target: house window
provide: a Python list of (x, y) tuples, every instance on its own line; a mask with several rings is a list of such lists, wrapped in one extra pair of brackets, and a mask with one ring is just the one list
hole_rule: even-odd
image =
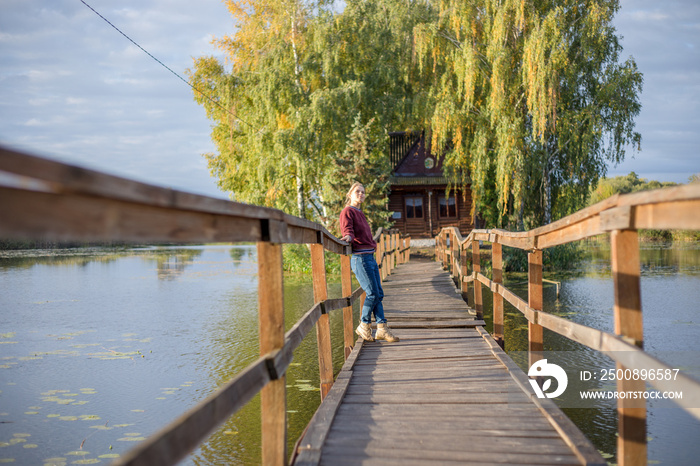
[(423, 197), (413, 196), (405, 198), (406, 213), (406, 218), (408, 219), (423, 218)]
[(456, 199), (454, 195), (449, 197), (442, 195), (439, 198), (439, 216), (442, 218), (456, 218), (457, 214)]

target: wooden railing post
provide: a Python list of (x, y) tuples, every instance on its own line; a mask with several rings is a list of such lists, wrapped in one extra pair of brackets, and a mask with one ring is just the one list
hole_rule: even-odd
[(392, 250), (389, 261), (390, 265), (389, 270), (389, 274), (392, 274), (395, 267), (396, 250), (397, 246), (395, 233), (393, 232), (389, 235), (390, 247), (389, 245), (390, 250)]
[(459, 272), (457, 268), (457, 258), (459, 251), (459, 243), (457, 240), (457, 236), (453, 231), (452, 236), (452, 256), (450, 259), (450, 273), (452, 274), (452, 278), (456, 278), (459, 277)]
[(467, 304), (468, 302), (469, 283), (464, 280), (469, 275), (468, 266), (468, 254), (466, 248), (466, 243), (461, 245), (460, 246), (460, 251), (461, 279), (460, 287), (462, 298)]
[(393, 235), (390, 231), (386, 236), (387, 249), (386, 249), (389, 253), (387, 256), (387, 276), (391, 275), (393, 270), (393, 263), (394, 253), (392, 252), (393, 240)]
[(442, 270), (449, 270), (449, 266), (447, 262), (447, 251), (452, 243), (452, 238), (449, 231), (445, 230), (445, 241), (442, 246)]
[(401, 263), (402, 265), (402, 254), (401, 250), (403, 245), (403, 242), (401, 238), (400, 232), (397, 230), (395, 234), (396, 253), (395, 254), (396, 260), (396, 264), (397, 268)]
[[(614, 287), (614, 329), (616, 333), (639, 347), (643, 347), (643, 326), (640, 289), (640, 266), (638, 236), (635, 230), (616, 230), (611, 233), (611, 256)], [(619, 465), (647, 464), (646, 418), (646, 401), (642, 398), (638, 399), (618, 398), (618, 428), (619, 432), (617, 458)], [(632, 391), (645, 391), (645, 380), (626, 380), (622, 378), (617, 381), (618, 393)], [(617, 370), (626, 368), (617, 362)]]
[[(258, 288), (260, 351), (261, 355), (280, 349), (284, 346), (284, 309), (283, 286), (282, 245), (267, 242), (257, 242), (258, 266)], [(262, 430), (261, 434), (262, 452), (262, 464), (269, 465), (284, 465), (286, 460), (286, 378), (283, 374), (281, 377), (268, 383), (261, 391), (261, 410)]]
[[(316, 325), (321, 393), (321, 400), (325, 399), (333, 384), (333, 370), (329, 315), (324, 312), (319, 319)], [(327, 299), (327, 288), (325, 266), (324, 249), (322, 244), (310, 244), (311, 254), (314, 299), (316, 303)]]
[(395, 267), (396, 247), (395, 234), (392, 230), (388, 236), (389, 246), (390, 251), (393, 251), (390, 253), (389, 264), (390, 262), (389, 272), (390, 276), (392, 274)]
[[(345, 360), (347, 359), (352, 350), (354, 342), (354, 327), (352, 306), (343, 307), (344, 351)], [(352, 280), (350, 259), (350, 255), (340, 255), (341, 267), (341, 280), (342, 296), (344, 297), (352, 295)]]
[(409, 262), (410, 258), (411, 239), (410, 235), (405, 238), (405, 243), (406, 251), (404, 252), (405, 256), (404, 258), (404, 262)]
[[(493, 293), (493, 336), (494, 338), (501, 348), (504, 348), (504, 313), (503, 298), (501, 294), (497, 293)], [(497, 242), (492, 242), (492, 275), (493, 281), (501, 286), (503, 282), (502, 269), (502, 245)]]
[(380, 268), (380, 273), (381, 279), (383, 282), (386, 276), (387, 268), (385, 264), (385, 253), (384, 234), (382, 233), (379, 238), (378, 243), (379, 248), (377, 252), (378, 252), (378, 264)]
[[(543, 291), (542, 280), (543, 276), (542, 263), (542, 250), (536, 250), (528, 254), (528, 304), (532, 309), (539, 310), (543, 310)], [(531, 365), (543, 357), (543, 326), (532, 322), (528, 322), (529, 364)]]
[[(483, 304), (481, 282), (475, 278), (474, 282), (474, 304), (478, 319), (483, 319)], [(472, 245), (472, 271), (478, 274), (481, 270), (480, 265), (480, 258), (479, 241), (473, 238)]]
[(440, 262), (441, 246), (441, 238), (442, 234), (441, 232), (436, 236), (435, 241), (435, 252), (434, 257), (436, 262)]

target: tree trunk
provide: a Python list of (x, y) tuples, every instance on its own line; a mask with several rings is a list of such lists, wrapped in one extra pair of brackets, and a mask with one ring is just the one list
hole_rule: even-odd
[(298, 172), (296, 175), (297, 193), (297, 198), (298, 214), (300, 218), (306, 218), (303, 184), (301, 176)]
[(544, 200), (544, 225), (551, 223), (551, 184), (549, 178), (550, 174), (549, 167), (549, 161), (547, 161), (544, 168), (543, 173)]

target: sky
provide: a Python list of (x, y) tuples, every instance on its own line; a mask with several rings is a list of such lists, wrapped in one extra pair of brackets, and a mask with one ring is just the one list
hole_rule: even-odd
[[(209, 172), (203, 154), (216, 151), (210, 139), (211, 124), (202, 108), (195, 103), (189, 86), (126, 39), (79, 0), (0, 0), (0, 145), (33, 154), (160, 186), (227, 199)], [(693, 173), (700, 173), (700, 3), (696, 0), (665, 1), (649, 0), (621, 0), (621, 8), (614, 22), (624, 48), (620, 58), (633, 57), (644, 76), (641, 113), (637, 119), (637, 129), (642, 135), (642, 152), (629, 149), (626, 160), (618, 166), (608, 166), (608, 176), (625, 175), (633, 170), (642, 178), (685, 183)], [(223, 61), (223, 54), (210, 41), (234, 32), (233, 19), (221, 0), (84, 0), (119, 29), (183, 78), (197, 56), (213, 55)]]

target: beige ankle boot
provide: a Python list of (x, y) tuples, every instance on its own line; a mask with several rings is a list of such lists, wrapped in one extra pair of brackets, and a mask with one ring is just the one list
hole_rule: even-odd
[(377, 325), (377, 331), (375, 337), (376, 340), (385, 340), (388, 342), (397, 342), (401, 340), (397, 337), (392, 333), (390, 328), (385, 323)]
[(356, 331), (357, 335), (361, 337), (363, 340), (372, 342), (376, 340), (372, 337), (372, 332), (371, 327), (368, 323), (361, 322), (357, 328)]

